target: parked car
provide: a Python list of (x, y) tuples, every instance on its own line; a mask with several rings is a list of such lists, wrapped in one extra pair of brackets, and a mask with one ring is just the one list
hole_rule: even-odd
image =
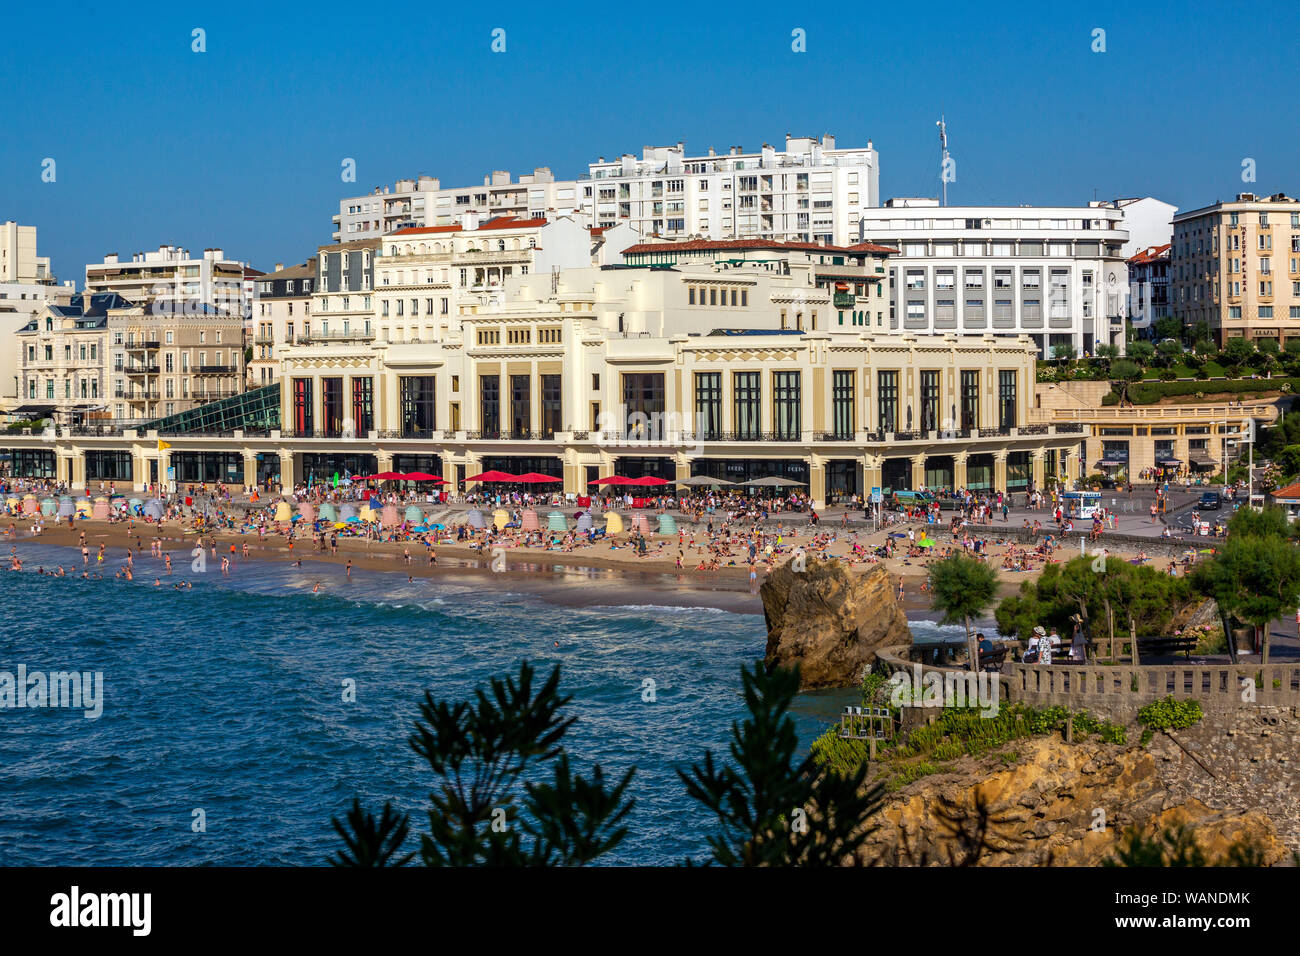
[(1208, 491), (1201, 494), (1198, 510), (1219, 510), (1222, 506), (1222, 497), (1220, 493), (1216, 491)]

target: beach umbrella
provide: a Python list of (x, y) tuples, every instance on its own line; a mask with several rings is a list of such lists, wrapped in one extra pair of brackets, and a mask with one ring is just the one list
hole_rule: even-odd
[(410, 472), (403, 476), (406, 480), (439, 483), (445, 483), (444, 479), (438, 476), (423, 472)]
[(588, 483), (590, 485), (625, 485), (631, 483), (632, 479), (615, 475), (603, 478), (599, 478)]
[(499, 471), (491, 470), (465, 478), (465, 483), (484, 482), (513, 482), (517, 480), (515, 476)]
[(509, 522), (509, 514), (503, 509), (496, 509), (493, 513), (492, 519), (494, 527), (498, 530), (502, 530)]
[(933, 547), (936, 543), (934, 540), (926, 538), (928, 539), (923, 539), (917, 542), (918, 546), (922, 548), (928, 548)]
[(774, 476), (770, 476), (741, 483), (745, 485), (755, 487), (779, 487), (802, 486), (808, 483)]
[(333, 504), (327, 502), (320, 505), (318, 516), (320, 520), (328, 522), (336, 522), (338, 518), (337, 510)]
[(672, 515), (663, 514), (658, 516), (659, 533), (667, 535), (676, 534), (677, 530), (675, 519)]
[(590, 531), (592, 527), (592, 517), (590, 511), (583, 511), (577, 516), (576, 528), (577, 532), (585, 534)]
[(604, 514), (606, 525), (605, 529), (608, 534), (614, 534), (621, 533), (624, 529), (624, 524), (621, 515), (616, 512), (611, 511)]
[(372, 480), (386, 481), (391, 480), (401, 480), (406, 477), (404, 474), (391, 471), (384, 471), (368, 477)]
[(521, 520), (521, 530), (526, 531), (536, 531), (540, 528), (538, 515), (536, 511), (532, 509), (527, 509), (522, 513)]
[(382, 527), (389, 528), (396, 526), (399, 522), (396, 505), (388, 504), (381, 509), (379, 520)]
[(568, 530), (567, 520), (563, 513), (556, 511), (550, 511), (547, 516), (547, 522), (548, 530), (555, 531), (564, 532)]
[(734, 487), (736, 483), (723, 479), (715, 478), (711, 478), (707, 476), (699, 475), (677, 480), (675, 483), (680, 486), (693, 487), (709, 487), (713, 486), (724, 487)]
[(516, 481), (523, 483), (551, 483), (563, 481), (561, 478), (530, 472), (517, 476)]
[(472, 509), (466, 513), (465, 523), (471, 527), (477, 529), (482, 529), (486, 527), (484, 516), (482, 511), (478, 509)]
[(355, 515), (354, 515), (343, 520), (345, 524), (360, 524), (362, 519)]
[(343, 522), (338, 522), (333, 525), (335, 530), (340, 530), (345, 528), (346, 524)]

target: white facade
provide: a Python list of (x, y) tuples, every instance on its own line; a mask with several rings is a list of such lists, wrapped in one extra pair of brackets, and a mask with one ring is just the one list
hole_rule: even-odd
[(157, 311), (198, 311), (201, 306), (211, 310), (243, 316), (248, 314), (249, 301), (245, 286), (245, 262), (227, 259), (222, 249), (205, 249), (201, 256), (193, 256), (184, 248), (164, 244), (158, 250), (134, 254), (127, 262), (114, 253), (107, 255), (103, 262), (86, 265), (86, 291), (91, 293), (112, 291), (137, 304), (155, 306)]
[(67, 305), (76, 293), (74, 281), (68, 281), (60, 285), (37, 283), (0, 283), (0, 339), (8, 346), (0, 349), (0, 412), (11, 410), (19, 404), (22, 397), (20, 357), (20, 349), (16, 344), (15, 335), (43, 312), (47, 304)]
[(32, 284), (52, 281), (49, 257), (37, 257), (37, 228), (33, 226), (22, 226), (13, 221), (0, 222), (0, 283)]
[(1128, 239), (1123, 212), (1112, 207), (942, 207), (934, 199), (894, 199), (862, 219), (861, 239), (899, 249), (890, 263), (890, 329), (925, 334), (963, 334), (1028, 335), (1047, 358), (1055, 345), (1070, 344), (1076, 355), (1091, 354), (1099, 344), (1123, 345), (1128, 283), (1123, 247)]
[(549, 168), (541, 167), (515, 181), (508, 172), (494, 171), (481, 185), (444, 189), (438, 179), (423, 176), (373, 190), (367, 195), (342, 200), (333, 221), (335, 242), (377, 238), (402, 226), (431, 227), (453, 225), (467, 212), (485, 219), (509, 214), (521, 218), (553, 218), (571, 216), (592, 227), (607, 227), (626, 220), (642, 235), (818, 241), (844, 245), (855, 240), (863, 212), (879, 203), (879, 157), (869, 140), (865, 147), (837, 148), (834, 137), (787, 137), (782, 150), (768, 144), (750, 153), (735, 145), (728, 152), (686, 156), (684, 144), (644, 148), (640, 158), (628, 153), (611, 162), (600, 157), (579, 180), (555, 180)]
[(1113, 205), (1118, 207), (1124, 214), (1124, 228), (1130, 233), (1121, 253), (1127, 259), (1146, 249), (1170, 244), (1173, 230), (1172, 221), (1179, 207), (1151, 197), (1137, 198), (1119, 199), (1112, 202), (1098, 201), (1090, 202), (1088, 206), (1096, 208)]

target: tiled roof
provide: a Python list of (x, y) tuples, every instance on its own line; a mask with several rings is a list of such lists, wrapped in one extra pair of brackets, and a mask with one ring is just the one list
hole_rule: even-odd
[(466, 229), (460, 224), (429, 227), (411, 227), (400, 229), (388, 234), (388, 236), (405, 236), (467, 232), (474, 232), (487, 230), (542, 227), (548, 223), (545, 218), (522, 219), (512, 216), (500, 216), (482, 223), (474, 230)]
[(1270, 493), (1274, 499), (1295, 499), (1300, 500), (1300, 483), (1296, 483), (1285, 487), (1277, 489)]
[(1139, 265), (1148, 264), (1161, 259), (1166, 259), (1170, 256), (1171, 244), (1163, 244), (1165, 245), (1152, 246), (1138, 252), (1127, 260), (1128, 264), (1133, 265)]

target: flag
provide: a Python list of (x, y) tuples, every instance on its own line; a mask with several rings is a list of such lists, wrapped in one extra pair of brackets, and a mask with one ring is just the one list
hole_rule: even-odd
[(157, 450), (161, 451), (173, 447), (170, 443), (159, 439), (157, 442)]

